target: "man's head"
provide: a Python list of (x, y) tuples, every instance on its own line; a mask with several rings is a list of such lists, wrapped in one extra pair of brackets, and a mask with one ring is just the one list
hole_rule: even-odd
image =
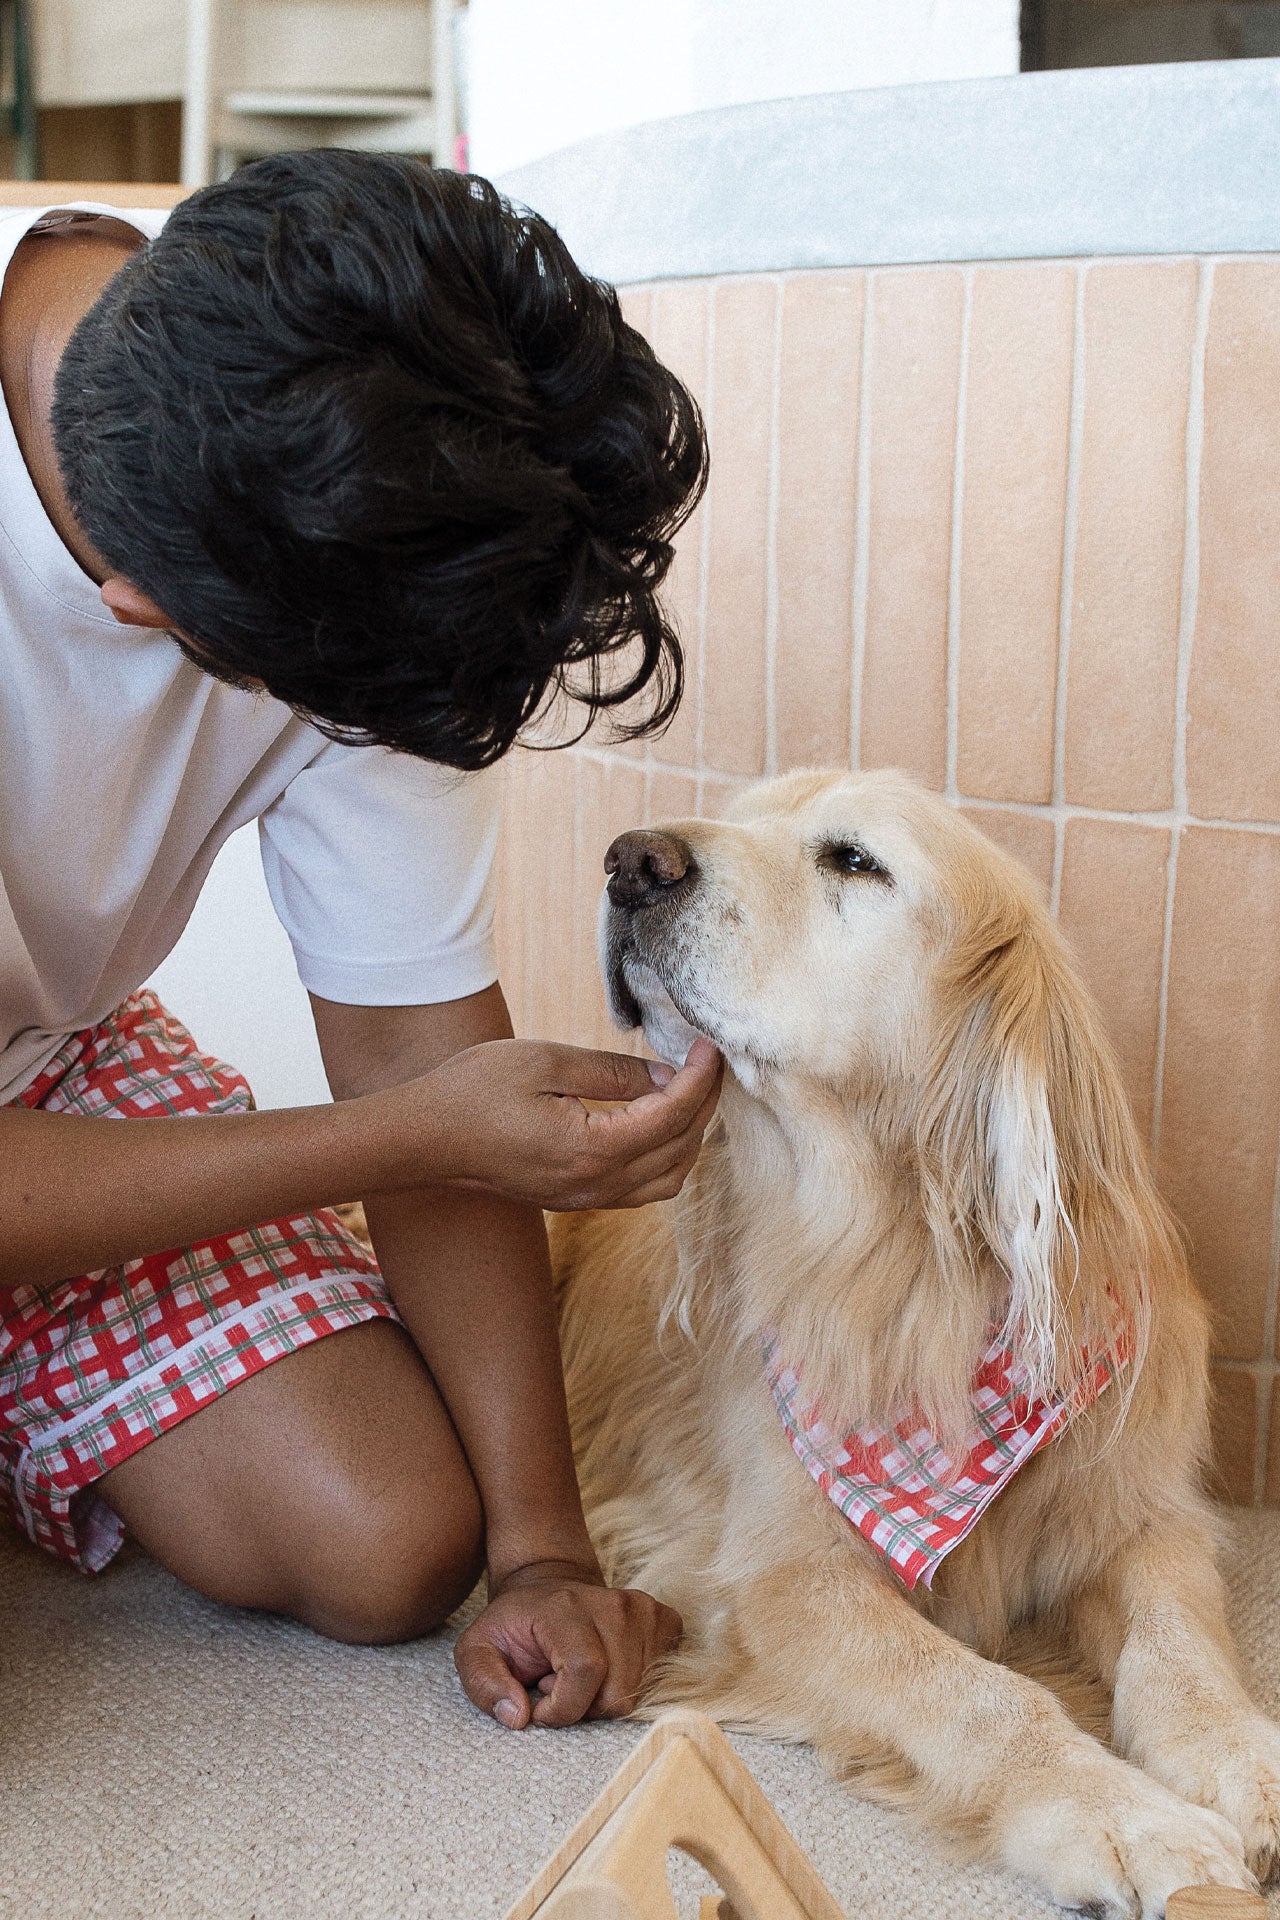
[(650, 688), (647, 727), (668, 718), (680, 693), (681, 651), (655, 596), (672, 558), (671, 537), (700, 494), (707, 458), (696, 404), (622, 317), (613, 291), (583, 275), (546, 222), (510, 207), (488, 183), (395, 157), (323, 151), (262, 159), (178, 206), (160, 236), (129, 259), (72, 334), (58, 372), (52, 423), (71, 510), (99, 554), (163, 611), (190, 657), (222, 679), (253, 681), (339, 737), (376, 742), (467, 769), (499, 758), (552, 691), (563, 685), (592, 712)]

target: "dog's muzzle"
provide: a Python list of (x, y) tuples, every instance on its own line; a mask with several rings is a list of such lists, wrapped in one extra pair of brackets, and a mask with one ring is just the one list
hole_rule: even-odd
[(622, 1026), (643, 1026), (651, 1044), (662, 1058), (682, 1061), (695, 1034), (670, 998), (669, 967), (687, 906), (694, 900), (699, 872), (691, 846), (674, 833), (654, 828), (624, 832), (608, 847), (604, 863), (609, 878), (600, 926), (601, 961), (613, 1019)]
[(677, 836), (668, 832), (647, 829), (626, 832), (616, 838), (605, 853), (604, 866), (609, 877), (607, 891), (612, 906), (632, 913), (672, 903), (678, 893), (686, 890), (698, 872), (691, 848)]

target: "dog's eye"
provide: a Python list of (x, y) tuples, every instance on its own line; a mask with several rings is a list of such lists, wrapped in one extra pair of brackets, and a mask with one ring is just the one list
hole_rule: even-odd
[(888, 880), (889, 876), (886, 868), (864, 847), (855, 841), (829, 844), (822, 849), (821, 857), (822, 863), (841, 873), (870, 876)]

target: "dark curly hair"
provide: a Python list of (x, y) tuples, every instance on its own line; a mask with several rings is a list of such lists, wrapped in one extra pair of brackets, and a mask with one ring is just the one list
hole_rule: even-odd
[(165, 609), (178, 643), (204, 670), (238, 685), (252, 679), (331, 735), (471, 770), (498, 759), (557, 690), (586, 703), (586, 722), (649, 688), (647, 710), (619, 728), (632, 736), (665, 725), (682, 693), (682, 651), (656, 594), (672, 560), (672, 538), (705, 486), (706, 454), (700, 414), (691, 396), (622, 317), (615, 291), (583, 274), (546, 221), (509, 205), (489, 182), (390, 156), (323, 150), (262, 158), (180, 204), (161, 232), (122, 267), (69, 339), (57, 377), (52, 423), (71, 510), (103, 558)]

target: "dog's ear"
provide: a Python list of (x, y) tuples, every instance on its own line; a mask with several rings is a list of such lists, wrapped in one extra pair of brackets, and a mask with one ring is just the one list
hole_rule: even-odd
[(1069, 1392), (1079, 1375), (1083, 1349), (1106, 1346), (1120, 1315), (1136, 1341), (1145, 1337), (1147, 1280), (1153, 1259), (1175, 1257), (1108, 1044), (1054, 928), (1029, 902), (997, 902), (954, 948), (938, 988), (938, 1033), (917, 1120), (916, 1143), (926, 1211), (940, 1262), (954, 1285), (1007, 1285), (1006, 1340), (1045, 1394)]

